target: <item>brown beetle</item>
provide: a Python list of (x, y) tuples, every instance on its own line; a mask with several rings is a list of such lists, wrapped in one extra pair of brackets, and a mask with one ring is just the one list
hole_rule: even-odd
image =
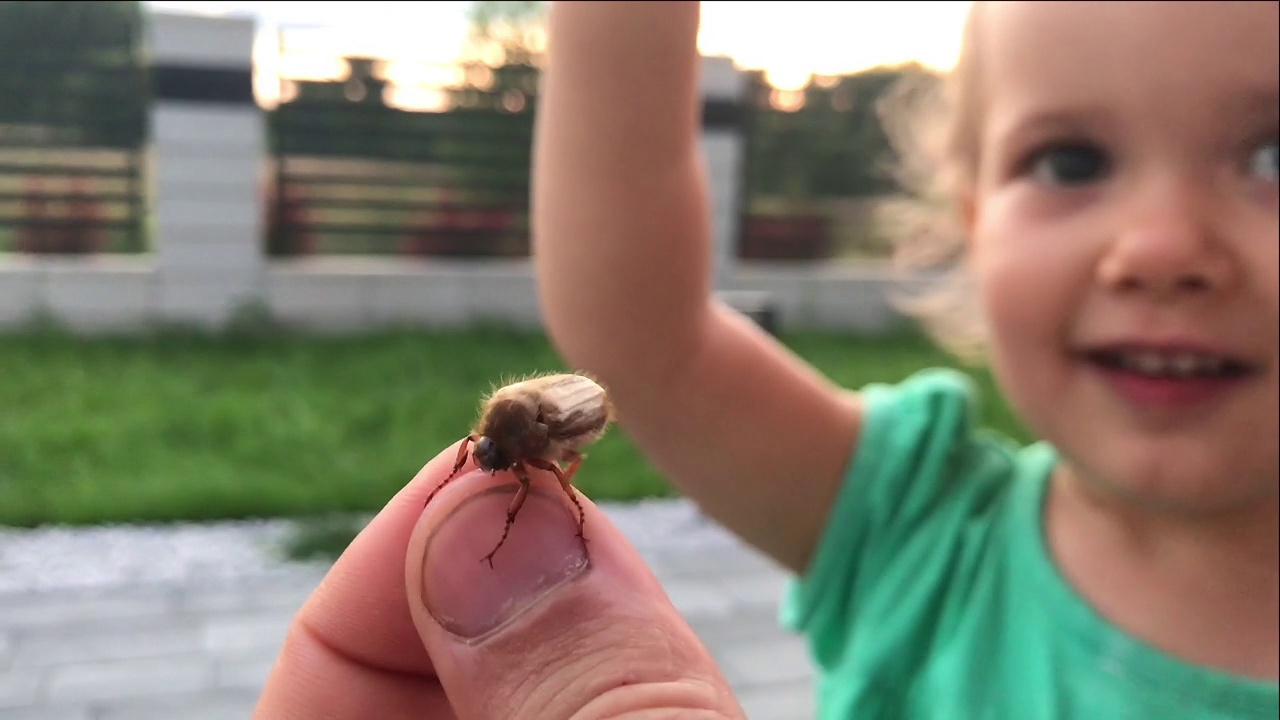
[[(604, 388), (585, 374), (571, 373), (532, 377), (500, 387), (484, 399), (476, 426), (460, 446), (452, 473), (429, 494), (427, 504), (444, 487), (457, 477), (468, 456), (468, 451), (478, 467), (493, 475), (502, 470), (512, 470), (521, 484), (508, 509), (506, 524), (496, 547), (481, 560), (493, 565), (493, 557), (505, 541), (527, 494), (531, 482), (527, 466), (552, 472), (578, 511), (578, 537), (584, 541), (585, 514), (570, 482), (584, 456), (582, 450), (601, 437), (614, 417), (612, 405)], [(561, 469), (561, 463), (568, 463), (567, 469)]]

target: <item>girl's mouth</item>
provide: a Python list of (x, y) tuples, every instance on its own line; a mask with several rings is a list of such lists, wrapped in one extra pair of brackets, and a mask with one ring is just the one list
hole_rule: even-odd
[(1245, 361), (1225, 354), (1197, 349), (1132, 346), (1110, 346), (1087, 351), (1081, 354), (1087, 363), (1102, 374), (1114, 391), (1130, 404), (1143, 408), (1172, 410), (1192, 407), (1224, 395), (1257, 372), (1257, 368)]
[(1247, 363), (1227, 356), (1195, 351), (1168, 351), (1145, 349), (1114, 348), (1090, 351), (1085, 354), (1086, 359), (1102, 368), (1112, 371), (1130, 373), (1150, 378), (1176, 379), (1209, 378), (1227, 379), (1245, 376), (1252, 371)]

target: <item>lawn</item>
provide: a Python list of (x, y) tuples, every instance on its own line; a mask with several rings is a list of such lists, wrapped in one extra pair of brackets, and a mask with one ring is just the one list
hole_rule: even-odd
[[(438, 450), (462, 436), (473, 419), (479, 397), (500, 377), (564, 367), (544, 337), (494, 329), (452, 333), (389, 332), (373, 336), (322, 339), (288, 335), (205, 336), (189, 333), (163, 333), (149, 338), (77, 339), (53, 331), (0, 336), (0, 525), (190, 520), (306, 515), (378, 509)], [(948, 362), (948, 358), (913, 336), (874, 341), (841, 335), (806, 334), (786, 337), (787, 345), (848, 387), (876, 380), (898, 380), (919, 368)], [(593, 448), (576, 481), (594, 499), (630, 499), (671, 494), (671, 490), (618, 429)], [(984, 394), (984, 424), (1026, 440), (995, 393), (986, 373), (975, 373)]]

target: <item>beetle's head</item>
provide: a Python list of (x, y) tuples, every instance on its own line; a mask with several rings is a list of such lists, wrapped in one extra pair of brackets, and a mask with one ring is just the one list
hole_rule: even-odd
[(510, 466), (510, 462), (500, 450), (496, 442), (488, 436), (481, 436), (476, 442), (473, 451), (473, 456), (478, 466), (483, 469), (492, 472), (505, 469)]

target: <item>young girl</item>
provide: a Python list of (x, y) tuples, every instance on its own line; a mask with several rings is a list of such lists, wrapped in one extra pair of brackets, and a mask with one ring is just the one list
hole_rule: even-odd
[(975, 430), (971, 386), (955, 371), (938, 369), (848, 394), (711, 297), (707, 190), (700, 156), (696, 3), (574, 3), (554, 6), (536, 145), (534, 205), (535, 260), (548, 330), (567, 361), (599, 376), (610, 389), (624, 428), (667, 477), (711, 515), (798, 574), (784, 604), (784, 622), (807, 635), (820, 672), (819, 702), (824, 719), (1277, 718), (1278, 474), (1277, 3), (976, 3), (952, 82), (939, 179), (964, 235), (962, 270), (974, 327), (981, 328), (983, 352), (1011, 405), (1044, 442), (1019, 449)]

